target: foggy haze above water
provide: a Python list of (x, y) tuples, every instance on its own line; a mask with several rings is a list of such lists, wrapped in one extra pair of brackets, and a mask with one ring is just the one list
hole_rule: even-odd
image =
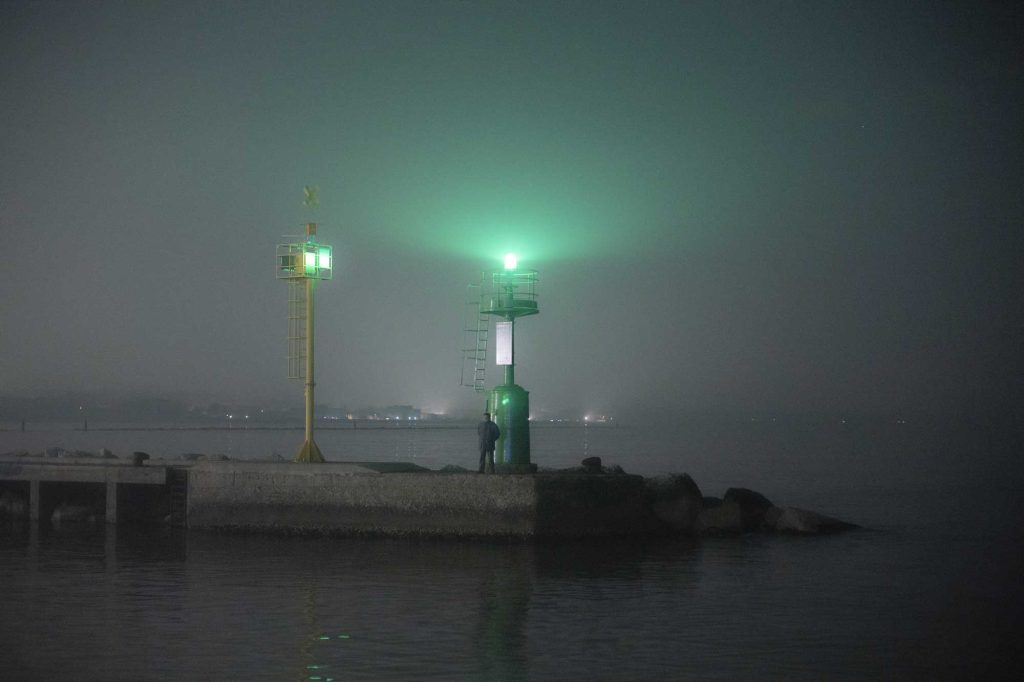
[[(961, 472), (1018, 473), (1021, 442), (1022, 252), (1021, 15), (1013, 3), (936, 3), (276, 2), (2, 3), (0, 8), (0, 204), (0, 396), (17, 404), (36, 397), (69, 401), (59, 420), (97, 425), (106, 406), (163, 399), (182, 404), (302, 409), (302, 386), (286, 379), (287, 286), (274, 278), (274, 248), (312, 219), (334, 251), (334, 278), (317, 287), (316, 383), (324, 415), (389, 405), (460, 417), (482, 411), (483, 397), (458, 386), (465, 289), (510, 250), (539, 275), (539, 313), (516, 325), (516, 376), (538, 417), (600, 415), (669, 437), (702, 459), (734, 442), (727, 427), (701, 440), (689, 432), (695, 414), (721, 421), (810, 415), (830, 424), (845, 418), (937, 425), (892, 453), (893, 469), (955, 480)], [(848, 471), (867, 452), (821, 448), (796, 450), (794, 471)], [(927, 449), (948, 432), (972, 446), (944, 451), (935, 468)], [(0, 413), (3, 428), (18, 430), (23, 409)], [(306, 185), (319, 186), (319, 208), (301, 205)], [(636, 437), (620, 449), (631, 456), (647, 447)], [(754, 462), (774, 445), (740, 449)], [(497, 383), (501, 372), (489, 363), (486, 385)]]

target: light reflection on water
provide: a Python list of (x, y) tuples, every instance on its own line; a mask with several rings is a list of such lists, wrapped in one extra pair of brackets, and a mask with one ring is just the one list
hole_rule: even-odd
[[(645, 543), (613, 541), (560, 544), (401, 539), (240, 536), (197, 532), (101, 528), (77, 533), (21, 530), (5, 533), (0, 541), (0, 579), (4, 596), (2, 669), (19, 679), (346, 679), (783, 678), (949, 676), (985, 662), (973, 658), (998, 651), (1002, 612), (983, 609), (966, 623), (940, 620), (965, 566), (924, 574), (934, 548), (923, 551), (898, 533), (869, 531), (818, 539), (759, 537)], [(961, 645), (944, 650), (935, 646), (960, 629)], [(980, 652), (967, 647), (988, 641)]]

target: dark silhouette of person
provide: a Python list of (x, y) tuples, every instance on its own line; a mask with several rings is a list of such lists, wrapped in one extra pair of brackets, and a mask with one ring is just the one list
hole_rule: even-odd
[(500, 436), (500, 431), (498, 427), (490, 418), (490, 413), (485, 411), (484, 415), (485, 419), (478, 426), (478, 436), (480, 455), (478, 473), (494, 473), (494, 458), (495, 442)]

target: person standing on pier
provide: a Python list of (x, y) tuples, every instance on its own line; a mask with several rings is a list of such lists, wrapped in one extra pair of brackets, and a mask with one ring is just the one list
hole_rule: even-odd
[(495, 442), (500, 436), (500, 431), (498, 427), (490, 418), (490, 413), (485, 411), (484, 415), (485, 419), (478, 426), (478, 435), (480, 454), (479, 466), (478, 473), (494, 473), (494, 458)]

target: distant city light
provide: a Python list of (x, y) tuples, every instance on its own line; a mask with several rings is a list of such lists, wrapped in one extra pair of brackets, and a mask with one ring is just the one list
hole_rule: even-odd
[(513, 253), (509, 253), (504, 256), (504, 268), (507, 270), (515, 270), (517, 267), (517, 255)]

